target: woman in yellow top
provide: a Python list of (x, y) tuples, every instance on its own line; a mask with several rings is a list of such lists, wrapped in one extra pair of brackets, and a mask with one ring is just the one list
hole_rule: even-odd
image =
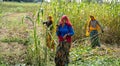
[(101, 26), (98, 21), (93, 17), (95, 16), (90, 16), (91, 19), (88, 26), (88, 32), (90, 32), (90, 37), (92, 48), (95, 48), (96, 46), (100, 47), (100, 43), (98, 35), (98, 29), (100, 28), (103, 34), (103, 32), (104, 32)]
[[(52, 50), (55, 50), (55, 45), (52, 38), (50, 34), (48, 32), (46, 40), (47, 42), (47, 47)], [(51, 35), (53, 32), (53, 23), (52, 16), (48, 16), (47, 18), (48, 20), (42, 23), (44, 24), (48, 27), (47, 28), (51, 29), (50, 30)]]

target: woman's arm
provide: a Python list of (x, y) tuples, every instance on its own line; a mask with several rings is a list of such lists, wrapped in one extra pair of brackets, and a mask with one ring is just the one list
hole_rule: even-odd
[(70, 36), (73, 36), (74, 35), (74, 31), (72, 26), (69, 26), (68, 30), (69, 28), (69, 33), (66, 35)]
[(64, 35), (63, 39), (64, 39), (68, 36), (73, 36), (74, 35), (74, 31), (72, 27), (73, 26), (68, 26), (69, 33), (68, 31), (68, 33)]
[(97, 20), (98, 27), (99, 25), (102, 32), (104, 32), (102, 27)]
[(60, 34), (59, 29), (59, 25), (55, 26), (57, 27), (56, 30), (56, 35), (59, 36)]

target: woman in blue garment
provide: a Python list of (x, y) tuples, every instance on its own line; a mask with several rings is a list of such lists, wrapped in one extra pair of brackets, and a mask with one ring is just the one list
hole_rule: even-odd
[(69, 61), (69, 57), (68, 59), (69, 56), (69, 53), (71, 45), (72, 39), (70, 38), (74, 35), (74, 31), (72, 25), (70, 21), (66, 15), (63, 15), (58, 26), (56, 31), (59, 41), (59, 45), (57, 47), (55, 58), (55, 60), (56, 66), (68, 66)]

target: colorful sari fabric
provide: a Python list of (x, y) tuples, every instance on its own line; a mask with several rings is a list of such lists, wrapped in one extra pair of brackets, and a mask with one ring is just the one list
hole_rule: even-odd
[[(60, 23), (57, 29), (56, 33), (58, 37), (59, 43), (59, 45), (57, 46), (55, 58), (55, 62), (56, 66), (68, 66), (69, 60), (69, 52), (71, 45), (72, 40), (71, 36), (75, 35), (74, 34), (74, 31), (72, 26), (71, 23), (66, 15), (62, 16), (62, 17), (60, 21)], [(66, 24), (65, 22), (64, 26), (62, 26), (64, 18), (65, 20), (66, 18)], [(66, 34), (67, 36), (64, 38), (64, 37)]]
[(55, 59), (56, 66), (68, 66), (69, 60), (69, 52), (71, 44), (65, 41), (62, 41), (62, 43), (61, 41), (57, 47)]
[(50, 34), (48, 34), (46, 39), (47, 43), (46, 43), (48, 48), (51, 49), (55, 50), (55, 44)]
[[(98, 34), (98, 31), (101, 29), (103, 33), (103, 30), (101, 26), (98, 21), (93, 17), (95, 16), (90, 16), (91, 19), (88, 25), (88, 27), (89, 33), (88, 34), (91, 34), (90, 35), (91, 44), (92, 48), (95, 48), (96, 46), (100, 47), (100, 42)], [(86, 31), (86, 36), (87, 34), (87, 33)]]
[(100, 47), (100, 41), (98, 35), (98, 31), (96, 30), (94, 30), (90, 32), (90, 37), (92, 49), (93, 48), (97, 47), (96, 46)]
[(67, 42), (71, 42), (72, 40), (71, 36), (74, 35), (74, 31), (72, 27), (73, 26), (71, 26), (66, 23), (65, 24), (63, 28), (62, 25), (59, 25), (58, 30), (56, 33), (58, 37), (59, 41), (59, 42), (64, 41), (64, 37), (63, 39), (64, 35), (65, 35), (69, 33), (69, 34), (66, 38), (65, 40), (67, 40)]
[[(49, 16), (49, 18), (50, 20), (42, 23), (45, 24), (47, 26), (47, 29), (50, 29), (50, 34), (49, 33), (47, 34), (46, 42), (47, 41), (46, 44), (47, 44), (47, 46), (49, 49), (52, 49), (55, 50), (55, 44), (51, 36), (53, 31), (53, 25), (52, 25), (53, 23), (52, 17)], [(51, 34), (51, 35), (50, 35)]]
[[(74, 33), (74, 32), (71, 26), (70, 26), (66, 24), (63, 26), (65, 27), (59, 26), (59, 31), (57, 33), (59, 41), (59, 44), (57, 48), (55, 59), (56, 66), (65, 66), (66, 65), (67, 66), (69, 62), (69, 58), (68, 58), (69, 56), (69, 52), (71, 44), (72, 38), (71, 37)], [(70, 35), (65, 38), (67, 39), (65, 39), (62, 37), (66, 34), (69, 33), (69, 34)], [(69, 31), (70, 31), (71, 32), (69, 32)]]

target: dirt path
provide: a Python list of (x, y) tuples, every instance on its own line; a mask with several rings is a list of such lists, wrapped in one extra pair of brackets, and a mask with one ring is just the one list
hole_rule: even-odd
[[(25, 61), (26, 52), (27, 46), (24, 45), (17, 42), (8, 42), (10, 43), (0, 41), (0, 61), (3, 62), (1, 61), (6, 61), (8, 63), (13, 64), (20, 63), (24, 63)], [(26, 13), (12, 13), (14, 14), (10, 14), (3, 16), (2, 21), (7, 23), (8, 22), (10, 22), (8, 21), (12, 22), (15, 20), (13, 19), (20, 21), (18, 20), (22, 20), (22, 17), (28, 14)], [(10, 31), (5, 27), (1, 27), (0, 30), (0, 39), (1, 39), (10, 33)], [(12, 32), (11, 30), (12, 33), (9, 35), (13, 35), (15, 31)], [(7, 20), (7, 22), (5, 21)], [(19, 32), (19, 29), (18, 30)]]
[[(15, 24), (18, 22), (21, 22), (23, 17), (28, 16), (32, 17), (32, 13), (11, 13), (13, 14), (8, 14), (4, 15), (2, 19), (2, 23), (4, 24), (8, 24), (8, 27), (7, 25), (2, 26), (4, 25), (1, 25), (0, 28), (1, 26), (0, 31), (0, 40), (7, 36), (8, 39), (12, 37), (17, 37), (15, 36), (20, 37), (22, 37), (24, 39), (27, 37), (29, 37), (28, 33), (29, 34), (27, 31), (31, 31), (33, 29), (33, 25), (31, 21), (30, 23), (30, 20), (26, 19), (24, 19), (24, 25), (23, 25), (18, 28), (17, 28), (19, 25), (16, 26)], [(25, 60), (27, 55), (26, 56), (27, 49), (27, 45), (21, 44), (23, 43), (13, 42), (4, 42), (0, 41), (0, 61), (4, 61), (8, 63), (14, 65), (19, 64), (23, 64), (27, 61)], [(38, 36), (42, 36), (40, 38), (41, 41), (42, 40), (45, 38), (41, 38), (42, 37), (44, 37), (45, 36), (43, 32), (44, 32), (43, 28), (40, 27), (42, 26), (37, 25), (37, 30)], [(43, 43), (44, 46), (44, 41), (42, 41), (40, 42)], [(7, 23), (12, 23), (14, 24), (9, 24)], [(12, 29), (11, 26), (9, 26), (10, 25), (12, 25)]]
[(3, 61), (7, 61), (7, 63), (12, 63), (10, 64), (19, 63), (23, 63), (25, 61), (26, 51), (26, 46), (22, 45), (24, 44), (19, 44), (16, 42), (11, 42), (10, 44), (6, 43), (4, 43), (0, 42), (0, 54), (3, 59), (4, 57)]

